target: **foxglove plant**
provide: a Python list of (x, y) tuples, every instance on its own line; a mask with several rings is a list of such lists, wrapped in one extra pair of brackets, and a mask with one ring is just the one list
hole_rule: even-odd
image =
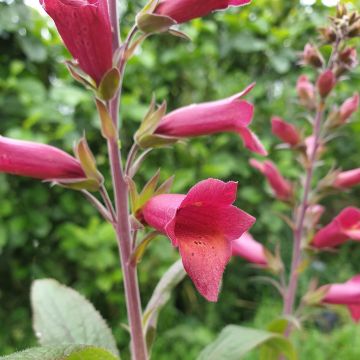
[[(54, 21), (63, 42), (74, 59), (65, 62), (72, 76), (92, 92), (101, 125), (101, 134), (107, 143), (109, 163), (111, 171), (113, 199), (109, 195), (104, 178), (97, 167), (95, 158), (84, 137), (76, 143), (74, 157), (52, 146), (0, 137), (0, 172), (35, 178), (80, 191), (113, 227), (117, 239), (129, 325), (131, 359), (148, 360), (160, 309), (168, 299), (170, 291), (187, 273), (201, 295), (210, 301), (217, 301), (225, 268), (232, 256), (241, 257), (258, 267), (280, 277), (280, 281), (269, 279), (278, 288), (284, 299), (284, 315), (289, 318), (298, 314), (295, 309), (300, 267), (307, 251), (337, 246), (349, 239), (359, 240), (360, 209), (347, 208), (327, 226), (315, 232), (324, 208), (316, 202), (324, 193), (353, 186), (360, 182), (358, 169), (332, 172), (313, 189), (314, 171), (331, 133), (348, 122), (359, 106), (359, 97), (356, 93), (337, 109), (326, 112), (329, 99), (339, 81), (357, 65), (356, 50), (345, 46), (347, 39), (359, 36), (360, 16), (340, 6), (330, 28), (322, 29), (324, 40), (334, 49), (328, 62), (315, 44), (307, 44), (303, 54), (302, 63), (316, 68), (318, 72), (316, 83), (303, 76), (296, 82), (300, 104), (313, 114), (312, 133), (304, 139), (302, 131), (277, 116), (272, 119), (272, 132), (298, 155), (305, 172), (303, 192), (299, 201), (296, 186), (283, 176), (272, 161), (251, 159), (250, 164), (266, 177), (275, 197), (293, 208), (294, 218), (286, 220), (294, 230), (293, 256), (288, 282), (279, 249), (273, 254), (253, 238), (249, 231), (255, 221), (254, 217), (233, 205), (236, 199), (237, 182), (206, 179), (194, 185), (186, 194), (169, 194), (173, 178), (158, 186), (159, 173), (155, 174), (139, 192), (134, 179), (148, 153), (154, 148), (168, 146), (182, 139), (228, 132), (238, 133), (247, 149), (260, 155), (267, 155), (265, 148), (249, 128), (255, 107), (244, 99), (255, 85), (250, 85), (243, 91), (226, 99), (187, 106), (167, 113), (166, 102), (159, 106), (153, 100), (139, 128), (134, 135), (134, 142), (126, 157), (119, 145), (120, 122), (119, 107), (126, 64), (149, 35), (166, 32), (186, 39), (186, 35), (173, 26), (216, 11), (250, 4), (250, 0), (214, 0), (210, 1), (180, 0), (152, 0), (137, 14), (135, 22), (124, 41), (120, 39), (119, 19), (116, 0), (42, 0), (41, 4)], [(51, 280), (39, 280), (34, 283), (31, 296), (34, 313), (34, 326), (42, 347), (21, 353), (19, 358), (51, 359), (121, 359), (112, 333), (91, 304), (74, 291)], [(296, 352), (288, 338), (292, 325), (272, 324), (268, 331), (229, 326), (216, 342), (202, 352), (198, 359), (237, 359), (255, 347), (262, 345), (263, 354), (271, 354), (272, 358), (283, 355), (296, 360)], [(174, 264), (159, 282), (146, 308), (142, 310), (136, 267), (152, 240), (159, 234), (167, 236), (173, 246), (179, 249), (181, 260)], [(311, 289), (302, 299), (301, 305), (341, 304), (348, 306), (354, 320), (359, 320), (359, 278), (355, 277), (344, 284), (333, 284)], [(53, 321), (43, 303), (51, 307), (51, 313), (72, 314), (65, 324)], [(245, 351), (237, 342), (244, 335), (255, 345), (247, 345)], [(142, 240), (137, 239), (141, 232), (145, 234)], [(19, 354), (6, 359), (18, 359)]]
[[(182, 37), (187, 37), (172, 26), (215, 11), (249, 4), (251, 0), (198, 2), (185, 0), (173, 1), (151, 0), (136, 17), (135, 24), (124, 41), (120, 40), (119, 21), (116, 0), (41, 0), (41, 5), (54, 22), (63, 41), (73, 58), (66, 62), (70, 74), (92, 92), (101, 125), (101, 134), (107, 143), (109, 162), (111, 170), (113, 199), (109, 196), (104, 177), (97, 168), (96, 159), (89, 147), (85, 137), (79, 140), (75, 147), (75, 158), (52, 146), (0, 137), (0, 172), (36, 178), (67, 188), (79, 190), (114, 228), (118, 244), (129, 325), (131, 358), (135, 360), (147, 360), (159, 310), (166, 292), (187, 273), (200, 293), (211, 302), (217, 300), (225, 267), (234, 252), (244, 254), (245, 248), (233, 245), (256, 222), (253, 217), (233, 205), (236, 198), (237, 184), (209, 178), (193, 186), (186, 195), (168, 194), (172, 181), (172, 177), (158, 187), (158, 172), (139, 193), (134, 178), (145, 157), (153, 148), (171, 144), (185, 138), (228, 132), (238, 132), (248, 150), (264, 155), (266, 151), (257, 137), (249, 128), (254, 112), (254, 106), (244, 99), (254, 85), (227, 99), (190, 106), (166, 114), (166, 102), (157, 107), (154, 100), (139, 129), (134, 135), (134, 144), (123, 162), (125, 155), (119, 146), (120, 123), (119, 118), (119, 107), (123, 80), (126, 64), (144, 40), (155, 33), (165, 32)], [(34, 313), (34, 324), (40, 343), (44, 348), (30, 350), (22, 355), (40, 359), (47, 352), (62, 352), (63, 359), (73, 355), (86, 359), (112, 359), (120, 355), (111, 333), (92, 306), (78, 294), (52, 280), (39, 280), (34, 283), (31, 293)], [(182, 262), (174, 265), (160, 282), (143, 313), (137, 276), (137, 264), (151, 241), (158, 233), (166, 235), (179, 250)], [(45, 324), (57, 328), (43, 311), (41, 304), (49, 298), (60, 301), (51, 305), (54, 312), (75, 309), (74, 316), (65, 326), (69, 330), (53, 339), (54, 330), (45, 330)], [(247, 256), (264, 267), (267, 262), (258, 252), (255, 258)], [(153, 228), (138, 242), (137, 235), (144, 227)], [(249, 253), (255, 244), (254, 240), (249, 242)], [(76, 328), (78, 323), (82, 324), (83, 332)]]

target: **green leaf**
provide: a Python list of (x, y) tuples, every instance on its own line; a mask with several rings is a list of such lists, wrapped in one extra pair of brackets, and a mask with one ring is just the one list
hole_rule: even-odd
[(119, 359), (107, 351), (103, 349), (90, 346), (82, 345), (61, 345), (63, 346), (42, 347), (34, 348), (19, 352), (6, 356), (0, 358), (2, 360), (115, 360)]
[(52, 279), (34, 280), (31, 291), (31, 300), (33, 311), (33, 326), (37, 336), (41, 345), (82, 344), (98, 346), (106, 349), (110, 351), (115, 355), (119, 355), (114, 338), (109, 328), (104, 320), (91, 303), (76, 291), (63, 285)]
[(283, 316), (273, 321), (267, 326), (267, 330), (274, 333), (282, 334), (285, 332), (289, 325), (293, 326), (299, 330), (300, 326), (299, 322), (295, 317), (289, 316)]
[(280, 335), (266, 331), (242, 327), (240, 326), (230, 325), (224, 328), (216, 340), (202, 351), (197, 360), (238, 360), (242, 358), (251, 351), (265, 344), (279, 355), (282, 354), (287, 356), (289, 360), (293, 360), (297, 359), (295, 351), (291, 343), (287, 339)]
[(143, 319), (144, 329), (146, 337), (148, 348), (150, 349), (152, 343), (155, 337), (158, 316), (160, 311), (170, 298), (172, 290), (182, 281), (186, 274), (182, 264), (182, 260), (180, 259), (172, 265), (166, 272), (162, 277), (155, 289), (151, 298), (148, 303), (143, 315)]

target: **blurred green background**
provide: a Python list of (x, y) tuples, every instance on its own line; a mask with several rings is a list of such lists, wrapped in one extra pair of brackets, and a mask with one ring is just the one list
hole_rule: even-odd
[[(253, 0), (252, 6), (218, 13), (182, 26), (193, 40), (188, 42), (166, 35), (149, 38), (127, 67), (122, 104), (123, 127), (121, 133), (124, 150), (129, 148), (133, 134), (146, 111), (153, 92), (159, 102), (166, 99), (170, 109), (196, 102), (215, 100), (237, 92), (255, 80), (257, 85), (248, 98), (256, 104), (256, 112), (252, 127), (258, 134), (285, 175), (293, 179), (299, 175), (299, 167), (287, 150), (276, 150), (277, 141), (270, 133), (270, 116), (277, 114), (307, 130), (306, 114), (296, 103), (295, 84), (300, 71), (297, 55), (307, 41), (316, 40), (315, 28), (325, 24), (329, 15), (334, 14), (334, 7), (326, 6), (320, 1)], [(126, 348), (129, 338), (122, 325), (126, 320), (121, 273), (119, 269), (116, 246), (111, 227), (104, 223), (80, 194), (27, 179), (0, 175), (0, 356), (37, 344), (31, 328), (29, 289), (33, 279), (51, 277), (77, 289), (91, 300), (113, 328), (121, 349)], [(0, 134), (10, 137), (33, 140), (56, 145), (71, 152), (73, 143), (85, 132), (102, 170), (107, 175), (106, 146), (99, 133), (99, 125), (90, 94), (70, 78), (62, 61), (69, 58), (50, 20), (18, 0), (0, 0)], [(199, 352), (227, 323), (263, 327), (281, 312), (281, 303), (275, 290), (253, 279), (262, 273), (240, 259), (233, 259), (225, 274), (221, 296), (217, 304), (206, 303), (196, 292), (188, 278), (176, 289), (170, 302), (161, 314), (158, 337), (153, 350), (153, 359), (194, 359)], [(153, 151), (137, 177), (138, 184), (144, 183), (161, 166), (163, 179), (175, 173), (174, 192), (187, 191), (196, 181), (209, 177), (239, 181), (238, 205), (258, 218), (252, 233), (271, 250), (281, 241), (284, 259), (288, 265), (292, 234), (276, 214), (285, 208), (273, 200), (261, 176), (249, 167), (248, 161), (251, 156), (234, 133), (192, 140), (185, 145)], [(346, 309), (313, 312), (305, 324), (305, 329), (295, 337), (302, 358), (350, 360), (360, 359), (360, 328), (352, 324)], [(344, 245), (338, 253), (321, 255), (303, 278), (301, 285), (304, 290), (311, 276), (318, 276), (321, 283), (345, 281), (360, 270), (360, 245), (353, 243)], [(166, 238), (154, 241), (140, 267), (142, 300), (145, 305), (161, 275), (178, 256)], [(358, 120), (346, 127), (331, 144), (320, 173), (335, 164), (346, 169), (359, 166), (360, 124)], [(327, 210), (322, 220), (324, 224), (341, 209), (349, 204), (359, 206), (360, 187), (350, 193), (332, 196), (325, 200)], [(122, 31), (126, 33), (145, 1), (120, 1), (123, 14)], [(339, 103), (360, 88), (360, 69), (338, 87)], [(359, 1), (345, 1), (352, 7), (359, 6)]]

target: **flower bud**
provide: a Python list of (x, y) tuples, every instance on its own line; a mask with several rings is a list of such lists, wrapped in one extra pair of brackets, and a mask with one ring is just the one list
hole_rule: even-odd
[(306, 75), (301, 75), (298, 79), (296, 88), (298, 95), (299, 98), (302, 105), (312, 110), (315, 106), (315, 88), (313, 84), (311, 83)]
[(254, 168), (261, 172), (266, 178), (275, 196), (280, 200), (286, 201), (290, 201), (293, 197), (293, 187), (291, 183), (286, 179), (282, 175), (274, 163), (268, 160), (262, 163), (254, 159), (250, 159), (250, 165)]
[(232, 242), (232, 252), (233, 256), (238, 256), (245, 259), (250, 262), (262, 266), (267, 266), (268, 262), (265, 249), (263, 245), (255, 240), (250, 233), (246, 232), (240, 237)]
[(334, 87), (336, 83), (336, 79), (335, 76), (331, 70), (326, 70), (326, 71), (322, 73), (319, 77), (317, 81), (317, 86), (319, 93), (322, 98), (326, 98), (330, 93)]
[(272, 129), (272, 133), (284, 142), (292, 146), (299, 144), (301, 140), (299, 132), (297, 128), (293, 125), (284, 121), (284, 120), (278, 117), (274, 117), (271, 119)]
[(214, 11), (225, 9), (231, 6), (241, 6), (249, 4), (252, 0), (213, 0), (209, 1), (199, 0), (161, 0), (155, 10), (155, 14), (166, 16), (171, 18), (178, 23), (183, 23), (199, 17), (202, 17)]
[(255, 84), (251, 84), (246, 89), (239, 93), (228, 98), (216, 101), (190, 105), (176, 110), (162, 117), (155, 132), (155, 135), (170, 138), (183, 138), (209, 135), (224, 132), (233, 132), (238, 133), (244, 143), (245, 147), (252, 151), (265, 156), (267, 152), (257, 137), (249, 128), (254, 112), (254, 106), (241, 98), (249, 93)]
[(354, 68), (358, 64), (357, 57), (357, 53), (356, 48), (352, 47), (347, 47), (345, 50), (341, 51), (339, 55), (339, 60), (340, 58), (341, 62), (348, 66), (350, 68)]
[(332, 304), (343, 305), (347, 306), (351, 316), (354, 322), (358, 323), (360, 320), (360, 274), (352, 278), (344, 283), (331, 284), (323, 286), (318, 290), (323, 290), (324, 295), (321, 301), (324, 304)]
[(360, 184), (360, 168), (356, 168), (358, 169), (354, 169), (342, 172), (337, 173), (333, 182), (332, 186), (336, 188), (343, 189), (351, 187)]
[(313, 66), (314, 67), (319, 68), (323, 66), (324, 62), (324, 60), (319, 50), (313, 45), (309, 43), (308, 42), (305, 46), (302, 56), (304, 64)]
[(55, 147), (39, 143), (12, 139), (0, 136), (0, 172), (39, 179), (55, 183), (64, 186), (76, 189), (82, 189), (95, 190), (95, 186), (88, 178), (79, 161), (63, 151)]
[(360, 209), (353, 207), (348, 207), (343, 210), (327, 225), (321, 229), (317, 232), (312, 240), (311, 244), (316, 248), (328, 248), (335, 247), (344, 243), (349, 239), (360, 241)]
[(341, 106), (339, 112), (339, 118), (341, 123), (343, 124), (347, 122), (352, 115), (354, 113), (358, 110), (359, 104), (359, 94), (355, 93), (352, 97), (347, 99)]

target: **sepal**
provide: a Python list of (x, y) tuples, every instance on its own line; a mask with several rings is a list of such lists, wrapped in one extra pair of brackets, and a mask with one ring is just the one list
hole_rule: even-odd
[(107, 101), (112, 99), (118, 91), (120, 83), (120, 74), (119, 70), (115, 67), (114, 67), (108, 71), (103, 77), (97, 90), (97, 96), (102, 100)]
[(71, 76), (77, 81), (83, 85), (87, 88), (92, 90), (96, 90), (96, 82), (88, 75), (82, 70), (76, 62), (69, 60), (70, 61), (65, 61), (65, 64), (68, 69)]
[(177, 142), (179, 139), (175, 137), (166, 136), (157, 134), (155, 132), (162, 118), (165, 116), (167, 107), (165, 100), (159, 107), (156, 107), (155, 98), (153, 97), (148, 111), (144, 118), (142, 123), (137, 131), (134, 136), (134, 139), (140, 148), (145, 149), (159, 147), (169, 145)]
[(101, 133), (104, 138), (109, 140), (112, 139), (116, 139), (117, 137), (117, 132), (115, 126), (109, 113), (105, 105), (101, 100), (97, 99), (96, 100), (96, 105), (100, 119), (101, 123)]
[(316, 306), (321, 304), (329, 289), (329, 285), (322, 286), (319, 288), (317, 288), (317, 280), (313, 279), (310, 284), (308, 292), (303, 296), (302, 302), (309, 306)]
[(139, 13), (136, 18), (136, 23), (138, 27), (143, 33), (147, 34), (151, 34), (167, 32), (172, 26), (176, 25), (176, 21), (171, 18), (167, 16), (160, 15), (148, 13)]
[[(131, 211), (133, 215), (137, 218), (138, 215), (143, 206), (153, 197), (162, 194), (168, 193), (172, 185), (174, 179), (174, 175), (165, 181), (159, 186), (158, 186), (160, 175), (160, 170), (158, 170), (150, 180), (146, 184), (141, 192), (139, 193), (136, 186), (135, 182), (129, 177), (127, 177), (127, 181), (129, 188), (131, 204)], [(140, 221), (143, 219), (139, 219)]]
[(170, 17), (156, 14), (154, 12), (157, 6), (158, 6), (159, 0), (150, 0), (141, 11), (137, 14), (136, 19), (136, 24), (139, 29), (146, 34), (160, 33), (168, 31), (172, 26), (176, 24), (176, 21), (171, 18)]
[(87, 178), (83, 181), (76, 182), (75, 184), (70, 185), (78, 187), (82, 183), (89, 186), (88, 190), (94, 191), (98, 190), (101, 185), (103, 184), (104, 180), (102, 174), (98, 171), (95, 158), (88, 145), (87, 141), (84, 136), (75, 146), (75, 151), (76, 157), (79, 161), (84, 172)]
[(153, 232), (148, 233), (138, 245), (132, 254), (130, 260), (130, 265), (135, 266), (141, 261), (145, 252), (152, 240), (154, 240), (159, 234), (161, 234), (156, 231), (151, 231)]

